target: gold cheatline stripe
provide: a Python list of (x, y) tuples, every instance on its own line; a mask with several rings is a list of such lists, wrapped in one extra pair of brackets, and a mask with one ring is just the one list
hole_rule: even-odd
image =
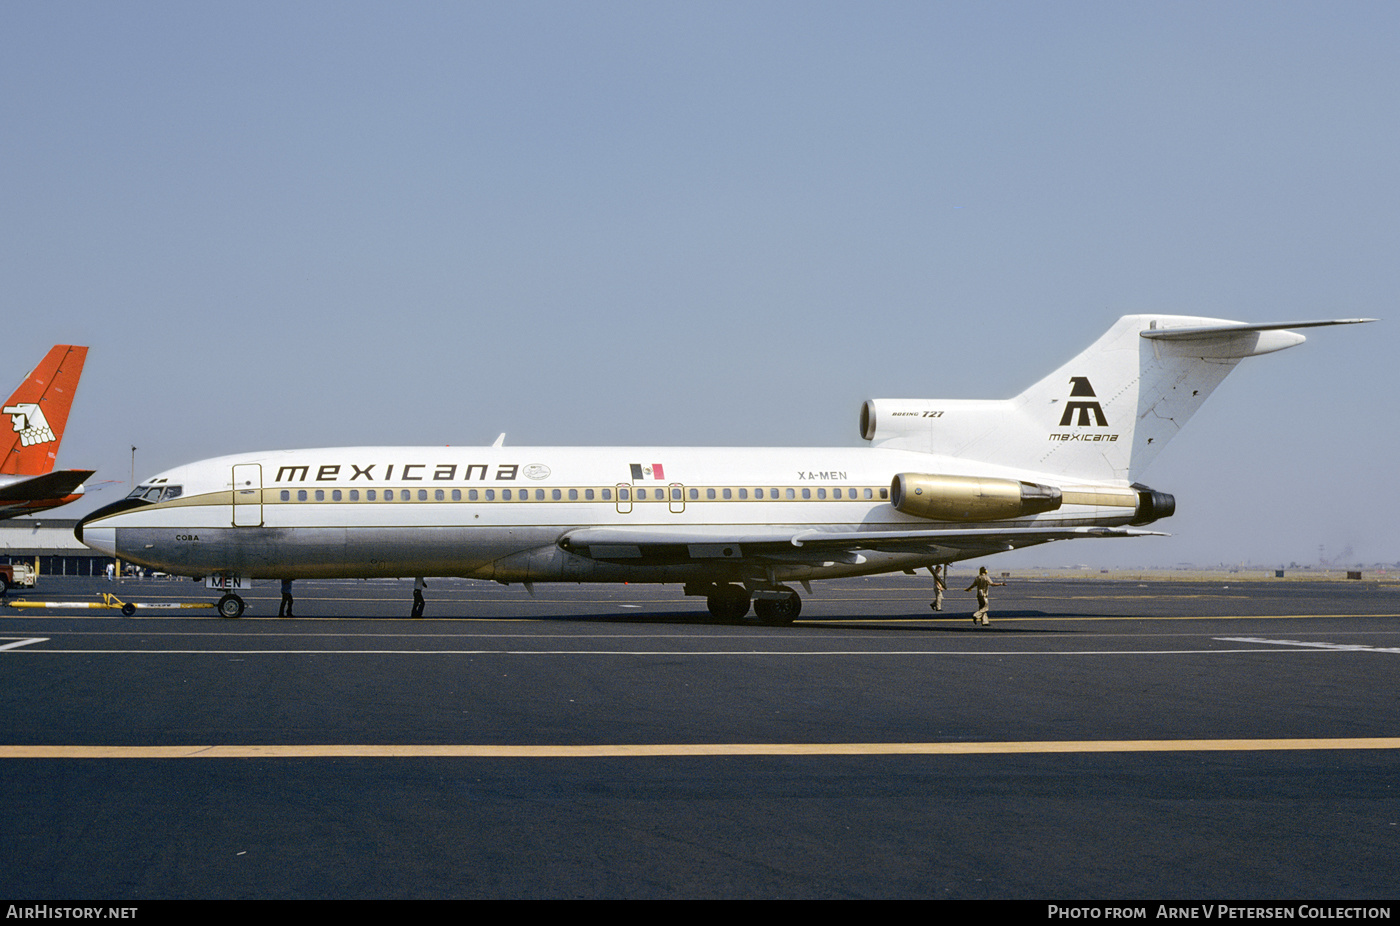
[(502, 758), (666, 757), (776, 755), (972, 755), (1001, 754), (1229, 751), (1278, 751), (1400, 749), (1400, 737), (1375, 737), (1371, 738), (1065, 741), (930, 743), (876, 743), (549, 745), (236, 745), (141, 746), (20, 745), (0, 746), (0, 759), (30, 758), (65, 759), (267, 758), (315, 758), (338, 757), (403, 758), (461, 757)]

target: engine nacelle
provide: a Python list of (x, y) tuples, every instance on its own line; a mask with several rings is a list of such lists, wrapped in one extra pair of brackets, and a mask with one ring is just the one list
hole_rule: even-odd
[(1062, 502), (1061, 490), (1057, 487), (1008, 479), (929, 474), (901, 473), (894, 477), (891, 487), (891, 504), (903, 513), (934, 520), (974, 522), (1022, 517), (1058, 509)]
[(1162, 518), (1171, 517), (1175, 511), (1175, 500), (1173, 495), (1157, 491), (1136, 482), (1132, 487), (1138, 494), (1138, 503), (1134, 518), (1130, 523), (1134, 525), (1147, 524)]

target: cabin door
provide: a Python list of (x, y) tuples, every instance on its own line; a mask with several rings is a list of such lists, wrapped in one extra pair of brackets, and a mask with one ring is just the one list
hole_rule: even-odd
[(233, 498), (232, 503), (232, 522), (234, 527), (260, 527), (263, 523), (261, 474), (261, 464), (237, 464), (232, 467)]

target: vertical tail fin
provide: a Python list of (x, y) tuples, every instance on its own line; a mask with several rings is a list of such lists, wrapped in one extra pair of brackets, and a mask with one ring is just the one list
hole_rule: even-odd
[(82, 346), (55, 345), (10, 397), (3, 407), (3, 413), (10, 418), (11, 430), (0, 433), (3, 456), (0, 460), (0, 475), (39, 475), (49, 473), (53, 468), (88, 349)]
[(1305, 340), (1302, 335), (1284, 329), (1364, 322), (1372, 319), (1357, 319), (1254, 325), (1212, 318), (1141, 315), (1122, 317), (1089, 348), (1014, 399), (996, 401), (876, 400), (868, 403), (862, 419), (865, 436), (882, 446), (922, 451), (1088, 481), (1132, 483), (1241, 359), (1295, 346)]

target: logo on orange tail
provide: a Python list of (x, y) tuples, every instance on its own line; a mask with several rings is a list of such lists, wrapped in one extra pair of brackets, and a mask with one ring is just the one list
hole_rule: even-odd
[(19, 404), (4, 407), (3, 413), (12, 416), (12, 430), (18, 432), (22, 446), (28, 447), (37, 444), (56, 441), (55, 436), (39, 406), (34, 403), (17, 403)]

